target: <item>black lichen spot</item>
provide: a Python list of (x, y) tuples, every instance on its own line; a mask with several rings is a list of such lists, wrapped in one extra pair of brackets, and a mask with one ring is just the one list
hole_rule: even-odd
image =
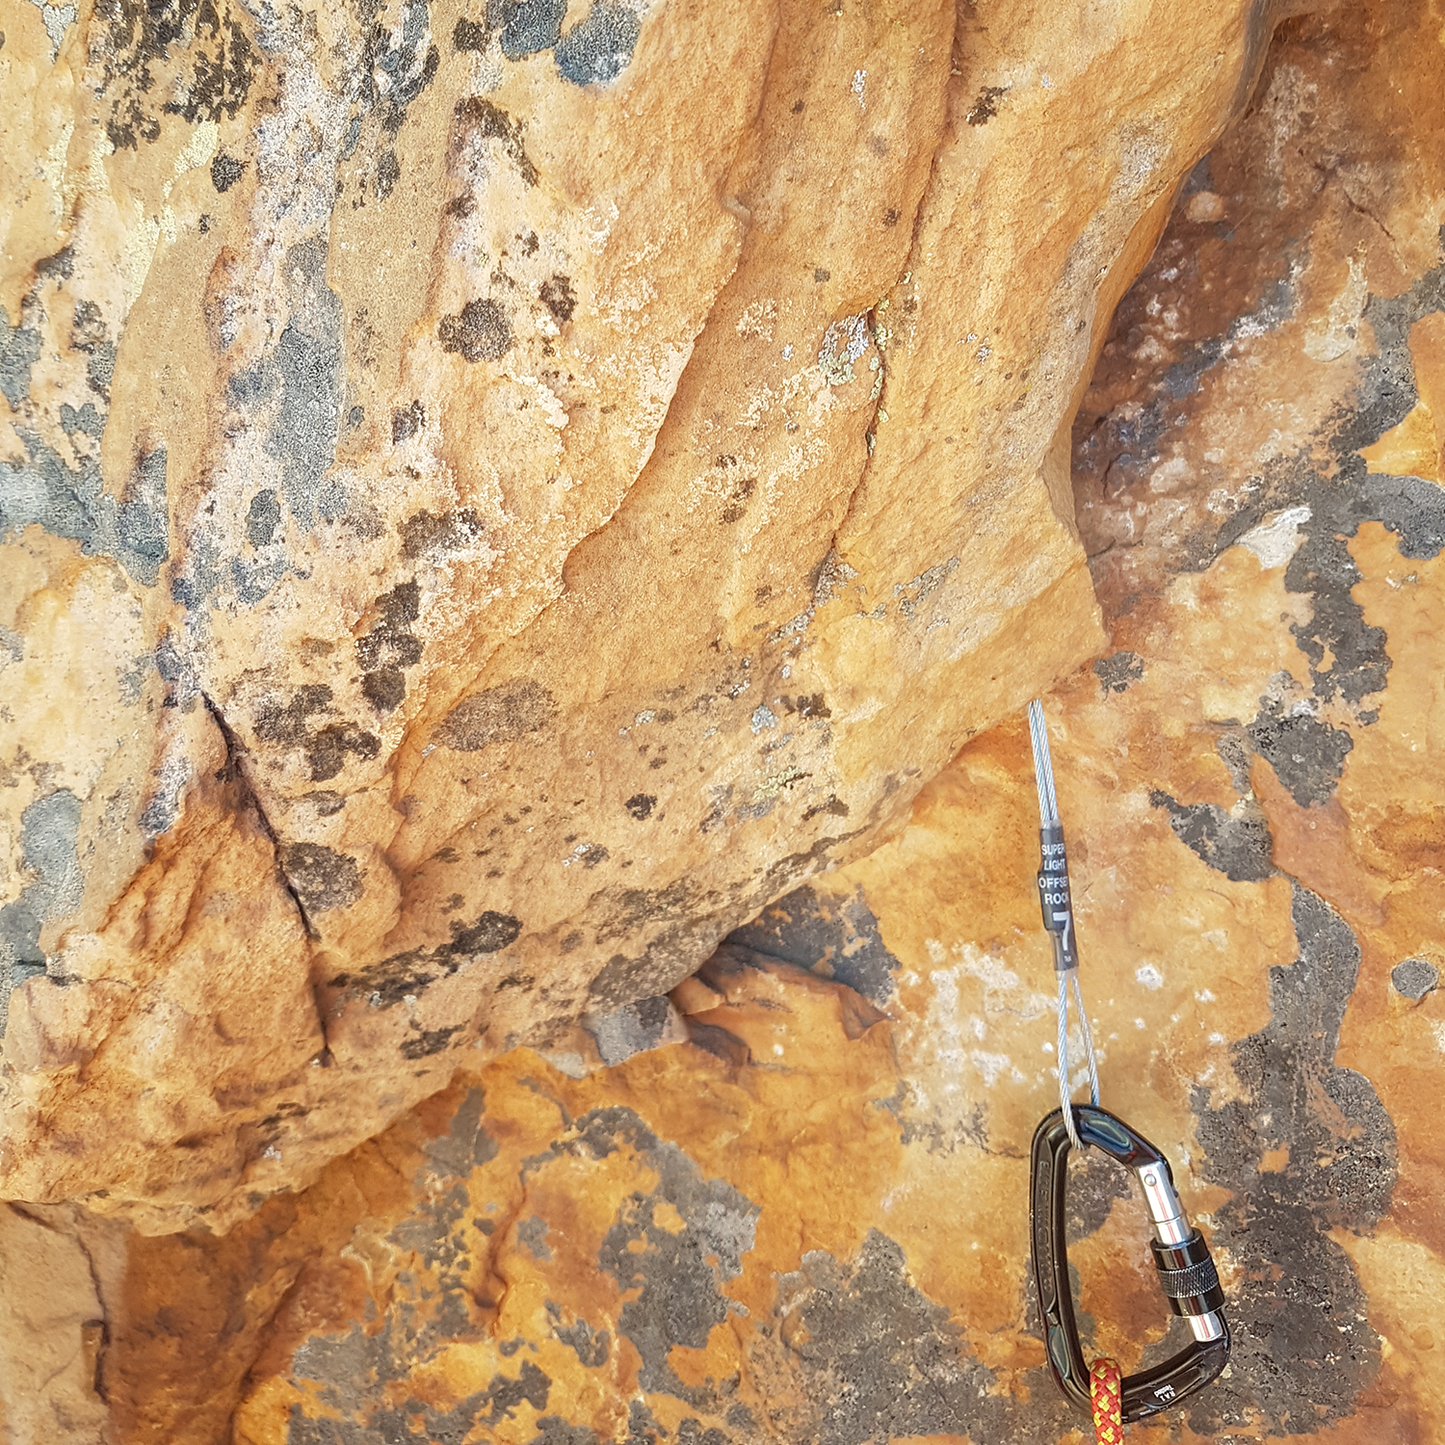
[(1201, 860), (1233, 881), (1261, 881), (1273, 875), (1272, 839), (1265, 815), (1257, 803), (1242, 800), (1231, 813), (1214, 804), (1183, 805), (1161, 789), (1150, 793), (1151, 806), (1168, 810), (1172, 830)]
[(435, 515), (424, 509), (406, 520), (401, 527), (403, 554), (411, 560), (427, 555), (439, 556), (462, 551), (475, 546), (485, 533), (477, 512), (472, 507)]
[(139, 141), (154, 142), (161, 134), (161, 116), (176, 115), (191, 123), (235, 118), (247, 97), (261, 60), (231, 7), (211, 0), (116, 0), (96, 11), (97, 31), (91, 38), (90, 54), (102, 64), (100, 93), (109, 99), (110, 111), (104, 128), (115, 149), (137, 149)]
[(274, 539), (281, 522), (281, 513), (279, 500), (275, 490), (268, 488), (257, 493), (249, 505), (246, 524), (246, 535), (253, 548), (260, 548), (269, 545)]
[(475, 197), (469, 192), (463, 192), (449, 201), (443, 209), (445, 214), (462, 220), (476, 212), (477, 204)]
[(1094, 661), (1092, 668), (1100, 683), (1102, 694), (1123, 693), (1133, 683), (1142, 679), (1144, 672), (1142, 659), (1134, 652), (1126, 650)]
[(404, 674), (400, 668), (390, 666), (380, 668), (365, 674), (362, 679), (362, 690), (365, 697), (379, 712), (392, 712), (405, 698), (406, 686)]
[(528, 1218), (518, 1222), (516, 1228), (517, 1242), (535, 1259), (542, 1262), (550, 1262), (553, 1257), (552, 1250), (546, 1242), (549, 1227), (544, 1219), (535, 1213)]
[(390, 1008), (407, 996), (418, 993), (439, 976), (451, 977), (470, 959), (503, 951), (520, 935), (523, 925), (515, 916), (488, 909), (469, 927), (451, 922), (451, 940), (432, 949), (413, 949), (391, 956), (351, 973), (340, 973), (329, 980), (330, 987), (353, 990), (368, 996), (379, 1007)]
[(455, 114), (456, 129), (460, 132), (472, 131), (481, 139), (495, 139), (501, 142), (503, 151), (513, 162), (525, 183), (530, 186), (537, 185), (538, 172), (525, 151), (523, 126), (497, 106), (483, 97), (470, 96), (457, 103)]
[(464, 16), (457, 21), (453, 31), (453, 44), (455, 52), (484, 52), (490, 43), (491, 29), (485, 22), (476, 21)]
[(573, 291), (569, 277), (561, 274), (554, 274), (540, 286), (539, 297), (559, 324), (564, 324), (572, 318), (576, 305), (576, 297)]
[(376, 187), (378, 201), (384, 201), (389, 198), (401, 176), (401, 170), (398, 156), (394, 148), (389, 147), (382, 151), (378, 158), (376, 170)]
[(850, 898), (830, 898), (805, 885), (763, 911), (756, 920), (730, 932), (725, 942), (839, 981), (878, 1004), (885, 1004), (894, 993), (894, 975), (900, 964), (883, 943), (877, 921), (859, 888)]
[(1437, 988), (1439, 981), (1439, 969), (1425, 958), (1413, 957), (1404, 960), (1395, 966), (1391, 973), (1392, 984), (1400, 995), (1411, 1000), (1419, 1000)]
[(975, 126), (986, 124), (988, 120), (996, 115), (998, 101), (1007, 93), (1008, 87), (983, 87), (965, 118), (968, 124)]
[(481, 692), (466, 699), (450, 712), (437, 731), (437, 740), (445, 746), (462, 752), (475, 752), (495, 743), (516, 741), (549, 725), (556, 713), (554, 698), (546, 688), (531, 680), (520, 680)]
[(460, 354), (466, 362), (498, 361), (515, 343), (506, 313), (499, 303), (488, 297), (467, 302), (458, 315), (442, 317), (437, 330), (444, 351)]
[(831, 272), (825, 268), (817, 267), (814, 271), (814, 282), (820, 284), (829, 281), (831, 276)]
[[(1229, 1201), (1215, 1211), (1216, 1243), (1227, 1249), (1241, 1272), (1240, 1296), (1228, 1305), (1233, 1344), (1231, 1371), (1191, 1404), (1189, 1425), (1197, 1433), (1213, 1438), (1248, 1420), (1282, 1433), (1295, 1425), (1301, 1400), (1310, 1402), (1309, 1429), (1318, 1430), (1355, 1413), (1359, 1395), (1378, 1378), (1381, 1342), (1367, 1319), (1365, 1296), (1347, 1253), (1329, 1237), (1335, 1231), (1369, 1232), (1389, 1211), (1396, 1174), (1396, 1129), (1366, 1077), (1334, 1063), (1342, 1020), (1358, 976), (1361, 949), (1347, 925), (1322, 899), (1296, 884), (1291, 912), (1300, 953), (1293, 965), (1269, 969), (1271, 1021), (1262, 1031), (1232, 1045), (1233, 1066), (1241, 1093), (1216, 1109), (1208, 1106), (1208, 1090), (1196, 1087), (1194, 1100), (1204, 1179), (1231, 1192)], [(1287, 1159), (1283, 1168), (1260, 1169), (1266, 1153)]]
[(657, 801), (656, 796), (638, 793), (626, 800), (625, 807), (632, 817), (640, 821), (648, 818), (652, 813)]
[(327, 724), (310, 737), (307, 744), (307, 757), (310, 770), (310, 780), (314, 782), (327, 781), (337, 776), (345, 765), (347, 756), (351, 754), (366, 762), (374, 759), (380, 751), (380, 740), (374, 735), (348, 723)]
[(354, 858), (330, 847), (309, 843), (295, 843), (287, 846), (281, 855), (282, 869), (289, 885), (308, 915), (350, 906), (362, 895), (364, 874)]
[(392, 444), (398, 444), (416, 435), (424, 425), (426, 417), (425, 408), (420, 399), (414, 399), (406, 408), (393, 409), (391, 423)]
[(415, 1036), (405, 1039), (399, 1048), (402, 1057), (413, 1061), (445, 1051), (449, 1046), (453, 1036), (462, 1030), (463, 1025), (453, 1025), (431, 1030), (418, 1030)]
[(900, 218), (900, 211), (896, 208), (890, 207), (885, 211), (883, 221), (884, 226), (890, 228), (895, 226)]
[(257, 739), (305, 749), (313, 782), (328, 781), (340, 772), (349, 753), (366, 761), (375, 758), (380, 750), (380, 739), (347, 723), (332, 723), (312, 732), (309, 719), (330, 706), (333, 698), (332, 690), (324, 684), (311, 684), (298, 689), (287, 704), (271, 701), (262, 703), (257, 710), (254, 727)]
[(559, 73), (565, 80), (580, 86), (609, 84), (616, 80), (630, 63), (640, 31), (640, 21), (632, 10), (609, 0), (594, 0), (587, 16), (572, 28), (556, 46), (555, 57)]
[(1263, 705), (1255, 720), (1249, 725), (1248, 733), (1255, 750), (1271, 764), (1282, 785), (1286, 787), (1300, 808), (1326, 803), (1337, 786), (1345, 758), (1354, 746), (1348, 732), (1323, 722), (1305, 708), (1285, 713), (1280, 703), (1270, 700)]
[(214, 188), (220, 193), (224, 193), (242, 177), (246, 163), (221, 151), (217, 153), (211, 164), (210, 173)]

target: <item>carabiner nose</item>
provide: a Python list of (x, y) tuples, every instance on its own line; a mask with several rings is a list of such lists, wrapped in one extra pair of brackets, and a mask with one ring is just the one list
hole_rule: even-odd
[[(1157, 1413), (1211, 1382), (1226, 1365), (1231, 1341), (1222, 1309), (1223, 1292), (1206, 1242), (1189, 1224), (1175, 1190), (1168, 1162), (1157, 1148), (1116, 1116), (1097, 1106), (1073, 1107), (1077, 1135), (1137, 1175), (1156, 1231), (1151, 1248), (1163, 1291), (1175, 1313), (1188, 1318), (1195, 1340), (1166, 1363), (1125, 1378), (1122, 1383), (1122, 1416), (1126, 1422)], [(1078, 1336), (1067, 1261), (1066, 1214), (1067, 1159), (1072, 1145), (1062, 1110), (1055, 1110), (1042, 1121), (1034, 1135), (1031, 1170), (1031, 1239), (1034, 1278), (1043, 1321), (1047, 1358), (1062, 1393), (1082, 1409), (1090, 1409), (1089, 1371)]]

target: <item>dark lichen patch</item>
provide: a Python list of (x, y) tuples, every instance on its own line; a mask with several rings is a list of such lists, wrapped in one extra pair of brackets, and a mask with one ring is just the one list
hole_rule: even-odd
[(470, 52), (477, 53), (485, 52), (491, 40), (492, 30), (485, 20), (479, 22), (463, 15), (457, 22), (453, 31), (453, 47), (455, 52), (460, 53)]
[(481, 692), (466, 699), (451, 711), (439, 727), (436, 736), (439, 744), (458, 751), (475, 752), (497, 743), (513, 742), (547, 727), (556, 715), (555, 700), (546, 688), (533, 680), (520, 680)]
[(544, 1416), (537, 1420), (538, 1432), (527, 1445), (598, 1445), (598, 1436), (591, 1427), (573, 1424), (558, 1416)]
[(1439, 968), (1424, 958), (1413, 957), (1404, 960), (1395, 966), (1391, 973), (1391, 982), (1397, 992), (1404, 998), (1417, 1001), (1436, 989), (1439, 983)]
[(636, 820), (643, 821), (650, 817), (657, 803), (657, 796), (638, 793), (628, 798), (624, 805), (627, 812)]
[(280, 863), (288, 884), (309, 916), (338, 908), (348, 907), (362, 896), (364, 873), (354, 857), (326, 846), (312, 843), (294, 843), (283, 849)]
[(1143, 661), (1135, 652), (1124, 650), (1107, 657), (1095, 660), (1091, 667), (1099, 680), (1102, 694), (1123, 693), (1133, 683), (1141, 680), (1144, 674)]
[(839, 981), (878, 1004), (886, 1004), (894, 992), (894, 974), (901, 965), (883, 943), (876, 916), (871, 912), (860, 888), (848, 899), (828, 898), (805, 884), (765, 910), (756, 920), (730, 932), (725, 942)]
[(211, 162), (210, 171), (213, 186), (218, 193), (224, 193), (240, 180), (245, 170), (245, 162), (220, 150)]
[(18, 412), (29, 391), (31, 369), (40, 356), (41, 337), (36, 325), (26, 325), (25, 307), (21, 310), (20, 325), (10, 326), (8, 309), (0, 307), (0, 364), (0, 391), (8, 400), (12, 410)]
[(1000, 87), (988, 86), (980, 89), (975, 101), (965, 117), (968, 124), (972, 126), (984, 125), (997, 114), (998, 103), (1008, 92), (1009, 86)]
[(538, 183), (538, 173), (526, 152), (522, 125), (493, 103), (480, 96), (470, 96), (457, 103), (455, 111), (455, 128), (459, 141), (473, 135), (479, 140), (494, 139), (500, 142), (503, 150), (517, 169), (525, 184), (532, 186)]
[(1247, 730), (1254, 749), (1271, 764), (1280, 781), (1301, 808), (1326, 803), (1338, 784), (1345, 759), (1354, 746), (1350, 733), (1321, 721), (1308, 706), (1298, 706), (1286, 712), (1279, 702), (1269, 698)]
[(410, 632), (410, 625), (420, 617), (420, 585), (413, 580), (399, 584), (376, 599), (375, 606), (380, 616), (372, 629), (356, 641), (357, 658), (364, 670), (362, 685), (363, 694), (379, 712), (393, 711), (405, 697), (404, 669), (420, 662), (423, 652), (423, 643)]
[(467, 303), (457, 315), (443, 317), (438, 326), (438, 336), (444, 351), (459, 354), (468, 362), (497, 361), (513, 347), (514, 339), (509, 320), (503, 307), (492, 298), (481, 298)]
[(570, 278), (560, 273), (554, 273), (547, 281), (543, 282), (539, 290), (539, 298), (559, 325), (570, 321), (574, 313), (576, 305), (576, 297), (571, 285)]
[(376, 196), (378, 201), (386, 201), (401, 178), (400, 160), (394, 147), (387, 147), (378, 154), (375, 173)]
[(640, 22), (633, 10), (610, 0), (594, 0), (586, 17), (574, 26), (556, 46), (555, 55), (558, 70), (563, 79), (580, 86), (612, 84), (630, 63), (640, 31)]
[(332, 689), (324, 684), (308, 684), (297, 690), (288, 702), (283, 703), (273, 699), (263, 702), (257, 709), (253, 730), (259, 740), (289, 746), (305, 752), (312, 782), (328, 781), (340, 773), (350, 755), (369, 762), (380, 752), (380, 739), (346, 722), (329, 723), (313, 731), (310, 719), (329, 709), (333, 699)]
[(439, 1176), (457, 1176), (464, 1177), (496, 1156), (499, 1147), (484, 1125), (485, 1093), (481, 1086), (470, 1086), (453, 1115), (446, 1133), (427, 1144), (427, 1156), (432, 1169)]
[(89, 54), (101, 69), (100, 93), (110, 104), (104, 130), (115, 149), (137, 149), (140, 141), (153, 142), (161, 135), (162, 116), (177, 115), (189, 123), (235, 118), (248, 97), (261, 60), (238, 15), (242, 13), (212, 0), (112, 0), (98, 10)]
[(409, 995), (417, 994), (438, 977), (450, 977), (473, 958), (503, 951), (515, 941), (524, 926), (514, 915), (486, 909), (469, 927), (453, 920), (449, 925), (452, 939), (434, 948), (406, 950), (350, 973), (337, 974), (329, 980), (329, 987), (362, 993), (377, 1007), (390, 1008)]
[(424, 509), (406, 520), (400, 528), (404, 557), (415, 559), (425, 556), (441, 557), (475, 547), (484, 536), (484, 527), (476, 511), (470, 507), (435, 515)]
[[(1365, 1297), (1348, 1256), (1329, 1236), (1332, 1230), (1369, 1231), (1389, 1210), (1397, 1171), (1395, 1128), (1367, 1078), (1334, 1063), (1343, 1015), (1357, 981), (1361, 953), (1352, 931), (1323, 899), (1295, 884), (1292, 914), (1300, 955), (1292, 965), (1270, 969), (1271, 1020), (1264, 1030), (1231, 1046), (1242, 1096), (1213, 1109), (1204, 1088), (1196, 1089), (1194, 1103), (1205, 1179), (1232, 1192), (1231, 1200), (1215, 1212), (1216, 1238), (1241, 1268), (1241, 1288), (1228, 1307), (1234, 1345), (1229, 1378), (1216, 1383), (1190, 1407), (1190, 1427), (1207, 1436), (1263, 1418), (1271, 1431), (1287, 1432), (1299, 1418), (1300, 1401), (1309, 1401), (1309, 1429), (1354, 1415), (1360, 1394), (1374, 1383), (1380, 1366), (1380, 1340), (1366, 1318)], [(1285, 1159), (1284, 1168), (1261, 1169), (1265, 1154)]]
[(541, 1262), (550, 1262), (554, 1256), (546, 1240), (549, 1229), (547, 1222), (536, 1213), (526, 1219), (519, 1221), (516, 1227), (516, 1233), (519, 1246), (524, 1249), (535, 1259)]
[(1260, 881), (1273, 875), (1274, 870), (1272, 858), (1273, 841), (1263, 809), (1253, 800), (1242, 800), (1231, 812), (1213, 804), (1181, 804), (1165, 791), (1156, 790), (1150, 793), (1151, 806), (1168, 810), (1171, 827), (1177, 837), (1204, 862), (1233, 881)]

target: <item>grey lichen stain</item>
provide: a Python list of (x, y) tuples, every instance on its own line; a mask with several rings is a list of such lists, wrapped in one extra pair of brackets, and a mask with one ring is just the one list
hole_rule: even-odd
[(668, 1034), (668, 1027), (673, 1018), (674, 1011), (669, 999), (662, 995), (634, 1001), (610, 1012), (583, 1015), (583, 1025), (592, 1036), (605, 1065), (611, 1066), (657, 1046)]
[(336, 721), (313, 727), (311, 718), (331, 711), (334, 695), (327, 684), (308, 684), (297, 689), (285, 703), (274, 697), (260, 704), (256, 710), (254, 732), (260, 741), (287, 745), (304, 753), (312, 782), (328, 781), (341, 773), (349, 755), (368, 762), (380, 752), (380, 738), (348, 722)]
[(47, 969), (39, 940), (43, 925), (75, 910), (81, 902), (84, 880), (79, 861), (78, 844), (82, 805), (74, 793), (63, 788), (31, 803), (21, 813), (20, 849), (25, 869), (32, 875), (17, 898), (0, 909), (0, 1037), (5, 1027), (5, 1003), (12, 988)]
[(533, 680), (520, 680), (475, 694), (453, 708), (437, 730), (436, 740), (444, 746), (461, 752), (476, 752), (496, 743), (513, 742), (547, 727), (556, 715), (555, 700), (547, 689)]
[(1164, 790), (1150, 792), (1150, 805), (1168, 811), (1171, 827), (1176, 836), (1204, 862), (1233, 881), (1260, 881), (1273, 875), (1274, 869), (1272, 859), (1273, 842), (1264, 810), (1252, 798), (1242, 799), (1229, 811), (1210, 803), (1182, 805)]
[[(167, 453), (164, 445), (139, 449), (129, 478), (119, 498), (107, 491), (102, 473), (99, 444), (108, 414), (91, 400), (61, 403), (55, 416), (71, 454), (68, 460), (35, 427), (36, 404), (30, 396), (31, 371), (41, 352), (47, 289), (58, 289), (73, 275), (73, 258), (68, 248), (36, 264), (36, 283), (22, 300), (20, 325), (10, 325), (8, 311), (0, 322), (0, 387), (15, 414), (13, 428), (25, 451), (24, 460), (0, 460), (0, 538), (34, 525), (79, 544), (83, 554), (114, 556), (138, 584), (154, 586), (169, 555), (169, 525), (166, 486)], [(98, 305), (84, 299), (74, 305), (70, 339), (72, 347), (88, 356), (87, 382), (103, 404), (107, 402), (115, 355)]]
[(1345, 760), (1354, 745), (1349, 732), (1321, 721), (1307, 702), (1287, 710), (1277, 700), (1265, 699), (1257, 716), (1246, 731), (1256, 752), (1270, 763), (1278, 777), (1301, 808), (1326, 803), (1335, 791)]
[(565, 80), (580, 86), (612, 84), (630, 63), (640, 31), (640, 20), (631, 8), (605, 0), (594, 0), (584, 19), (572, 27), (556, 46), (555, 55), (558, 71)]
[[(912, 1281), (902, 1247), (876, 1229), (869, 1230), (857, 1259), (845, 1265), (823, 1250), (804, 1253), (799, 1271), (778, 1278), (777, 1334), (803, 1381), (812, 1416), (806, 1433), (824, 1445), (866, 1445), (901, 1437), (944, 1435), (980, 1440), (1034, 1439), (1008, 1427), (1020, 1423), (1006, 1400), (993, 1396), (993, 1374), (968, 1352), (961, 1330), (950, 1321), (948, 1310), (928, 1299)], [(1042, 1393), (1033, 1410), (1045, 1432), (1062, 1412), (1055, 1401)]]
[(645, 0), (594, 0), (584, 17), (563, 35), (561, 30), (568, 11), (567, 0), (487, 0), (481, 18), (461, 17), (453, 29), (452, 42), (456, 53), (497, 54), (514, 63), (551, 51), (560, 77), (579, 87), (608, 86), (619, 78), (631, 62), (640, 32)]
[[(618, 1317), (618, 1331), (634, 1345), (642, 1361), (638, 1382), (645, 1391), (670, 1394), (690, 1402), (704, 1403), (708, 1387), (690, 1387), (676, 1375), (669, 1358), (672, 1347), (703, 1348), (713, 1327), (724, 1322), (733, 1306), (719, 1286), (742, 1273), (742, 1256), (752, 1248), (759, 1209), (723, 1179), (705, 1179), (695, 1163), (676, 1145), (659, 1139), (631, 1109), (614, 1107), (592, 1112), (577, 1121), (572, 1135), (556, 1151), (587, 1153), (598, 1159), (626, 1145), (659, 1177), (652, 1194), (635, 1193), (624, 1202), (599, 1251), (598, 1266), (613, 1277), (627, 1298)], [(684, 1223), (677, 1232), (657, 1217), (658, 1208), (666, 1203)]]
[(1099, 681), (1102, 695), (1123, 693), (1135, 682), (1141, 680), (1144, 674), (1143, 660), (1135, 652), (1124, 650), (1107, 657), (1095, 660), (1091, 667)]
[(1391, 970), (1391, 981), (1396, 991), (1404, 998), (1417, 1001), (1436, 989), (1439, 983), (1439, 968), (1425, 958), (1413, 957), (1402, 961)]
[(549, 1299), (546, 1304), (547, 1315), (552, 1324), (552, 1336), (573, 1350), (583, 1368), (599, 1368), (606, 1364), (610, 1356), (610, 1333), (606, 1330), (594, 1330), (585, 1319), (577, 1318), (569, 1326), (562, 1323), (563, 1313), (559, 1305)]
[[(1348, 1255), (1330, 1236), (1333, 1231), (1369, 1232), (1389, 1211), (1397, 1172), (1395, 1128), (1367, 1077), (1334, 1064), (1341, 1023), (1358, 977), (1362, 952), (1349, 927), (1322, 898), (1295, 884), (1292, 915), (1300, 955), (1292, 965), (1269, 970), (1271, 1021), (1262, 1031), (1231, 1046), (1240, 1095), (1212, 1108), (1207, 1088), (1196, 1088), (1194, 1099), (1203, 1178), (1231, 1192), (1230, 1200), (1215, 1211), (1215, 1238), (1238, 1264), (1242, 1281), (1239, 1295), (1228, 1304), (1234, 1342), (1230, 1373), (1191, 1405), (1189, 1426), (1207, 1437), (1262, 1418), (1271, 1431), (1287, 1432), (1307, 1401), (1311, 1430), (1354, 1415), (1359, 1395), (1377, 1379), (1381, 1354), (1380, 1340), (1367, 1318), (1365, 1296)], [(1263, 1169), (1266, 1153), (1285, 1158), (1284, 1168)]]
[(338, 482), (326, 483), (326, 474), (335, 461), (344, 389), (343, 311), (340, 299), (325, 280), (326, 244), (320, 237), (296, 245), (287, 256), (286, 269), (291, 295), (290, 317), (274, 346), (249, 368), (232, 377), (227, 398), (237, 410), (267, 422), (265, 452), (279, 464), (282, 494), (292, 516), (303, 530), (312, 528), (319, 519), (335, 520), (345, 512), (346, 495)]
[(724, 941), (845, 984), (878, 1005), (886, 1005), (895, 992), (894, 976), (901, 965), (882, 940), (878, 920), (868, 905), (860, 887), (848, 898), (828, 897), (806, 884), (764, 910), (757, 919), (730, 932)]

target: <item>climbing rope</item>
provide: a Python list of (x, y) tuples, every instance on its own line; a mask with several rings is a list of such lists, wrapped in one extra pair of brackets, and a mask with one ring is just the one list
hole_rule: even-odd
[(1069, 996), (1072, 991), (1088, 1076), (1092, 1103), (1098, 1107), (1100, 1096), (1095, 1050), (1078, 974), (1078, 964), (1065, 847), (1059, 814), (1047, 730), (1041, 703), (1036, 699), (1029, 703), (1028, 717), (1040, 811), (1041, 863), (1038, 879), (1044, 924), (1051, 936), (1057, 979), (1057, 1058), (1060, 1104), (1072, 1147), (1083, 1148), (1073, 1116), (1069, 1056)]
[(1110, 1357), (1100, 1357), (1093, 1362), (1090, 1373), (1090, 1393), (1097, 1445), (1122, 1445), (1124, 1437), (1122, 1414), (1122, 1374), (1119, 1364)]

